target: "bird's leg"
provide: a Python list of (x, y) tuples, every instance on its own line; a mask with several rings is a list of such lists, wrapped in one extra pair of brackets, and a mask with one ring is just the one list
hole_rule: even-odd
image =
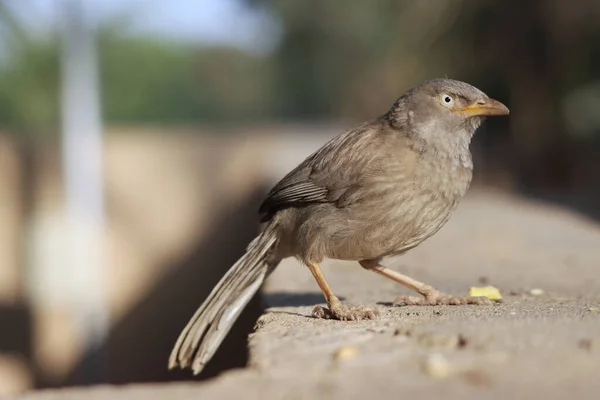
[(401, 284), (417, 292), (423, 296), (422, 298), (413, 296), (398, 296), (393, 303), (401, 305), (437, 305), (490, 304), (491, 302), (487, 297), (454, 297), (440, 292), (433, 287), (381, 265), (378, 260), (364, 260), (359, 262), (362, 267), (377, 273), (385, 277)]
[(318, 284), (324, 296), (327, 303), (327, 308), (316, 306), (312, 313), (313, 317), (317, 318), (345, 320), (354, 320), (372, 319), (377, 316), (377, 312), (365, 307), (352, 307), (342, 303), (333, 293), (328, 284), (318, 264), (307, 264), (308, 267)]

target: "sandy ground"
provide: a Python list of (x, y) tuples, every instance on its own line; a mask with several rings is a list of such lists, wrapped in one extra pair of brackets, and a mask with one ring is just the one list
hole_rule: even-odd
[(102, 399), (207, 398), (282, 399), (395, 399), (404, 397), (458, 399), (484, 397), (490, 399), (563, 398), (600, 399), (600, 225), (581, 216), (555, 207), (508, 197), (500, 194), (474, 191), (461, 205), (455, 216), (439, 234), (405, 256), (386, 262), (390, 266), (451, 294), (466, 295), (470, 286), (494, 285), (502, 291), (505, 303), (486, 306), (395, 307), (389, 303), (399, 294), (408, 294), (407, 290), (352, 263), (328, 262), (323, 270), (336, 294), (353, 304), (365, 304), (378, 309), (382, 315), (375, 321), (347, 322), (317, 320), (309, 317), (314, 304), (324, 302), (309, 272), (291, 259), (283, 263), (266, 285), (264, 299), (269, 308), (256, 324), (256, 331), (249, 339), (251, 362), (248, 368), (227, 373), (209, 382), (82, 389), (28, 394), (21, 399)]

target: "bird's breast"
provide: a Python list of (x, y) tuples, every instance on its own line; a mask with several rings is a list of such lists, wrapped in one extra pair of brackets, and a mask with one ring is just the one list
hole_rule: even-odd
[(469, 187), (472, 175), (472, 169), (465, 165), (459, 160), (450, 160), (442, 159), (430, 160), (420, 160), (410, 174), (403, 175), (390, 171), (389, 177), (396, 177), (385, 182), (381, 182), (377, 189), (381, 191), (378, 200), (374, 199), (369, 207), (370, 213), (367, 221), (366, 240), (377, 244), (381, 256), (401, 253), (417, 245), (437, 232), (448, 220)]

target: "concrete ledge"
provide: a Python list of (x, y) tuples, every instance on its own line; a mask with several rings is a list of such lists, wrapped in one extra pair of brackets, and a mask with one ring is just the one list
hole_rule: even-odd
[[(365, 270), (353, 263), (328, 262), (324, 271), (334, 291), (349, 302), (377, 307), (382, 315), (377, 321), (347, 322), (316, 320), (308, 317), (315, 304), (323, 301), (309, 272), (292, 260), (286, 261), (274, 274), (266, 286), (263, 299), (270, 308), (257, 322), (255, 331), (249, 338), (250, 368), (232, 371), (203, 384), (179, 384), (92, 388), (29, 394), (21, 399), (117, 399), (192, 398), (297, 399), (431, 398), (459, 399), (474, 398), (565, 398), (596, 399), (600, 389), (600, 231), (599, 225), (580, 216), (557, 208), (492, 193), (475, 192), (465, 200), (452, 220), (438, 235), (405, 256), (387, 264), (452, 294), (466, 294), (469, 287), (486, 282), (501, 289), (506, 303), (490, 306), (393, 307), (388, 304), (399, 294), (409, 293), (399, 286)], [(538, 295), (530, 294), (536, 287), (544, 292)]]

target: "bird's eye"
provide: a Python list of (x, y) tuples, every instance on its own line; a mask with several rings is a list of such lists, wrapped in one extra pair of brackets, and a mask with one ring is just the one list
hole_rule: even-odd
[(441, 97), (442, 104), (446, 106), (449, 106), (453, 105), (454, 101), (453, 97), (447, 94), (443, 94)]

